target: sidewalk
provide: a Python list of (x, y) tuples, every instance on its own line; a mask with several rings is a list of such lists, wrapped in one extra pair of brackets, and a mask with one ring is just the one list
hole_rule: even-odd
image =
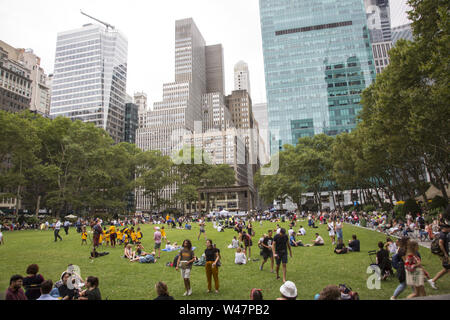
[[(352, 226), (361, 228), (372, 231), (380, 233), (386, 235), (387, 238), (388, 236), (384, 233), (374, 229), (366, 227), (363, 227), (359, 225), (348, 223), (344, 223), (351, 226)], [(424, 247), (430, 249), (431, 245), (431, 241), (421, 241), (417, 239), (415, 239), (418, 243), (419, 245)], [(389, 237), (399, 238), (399, 237), (394, 235), (390, 235)]]

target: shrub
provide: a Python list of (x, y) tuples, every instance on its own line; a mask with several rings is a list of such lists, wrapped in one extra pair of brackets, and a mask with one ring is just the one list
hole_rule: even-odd
[(405, 218), (406, 212), (405, 214), (404, 208), (404, 204), (398, 204), (394, 206), (394, 213), (396, 218)]
[(421, 212), (421, 208), (419, 204), (413, 199), (409, 199), (407, 200), (406, 200), (403, 208), (404, 212), (404, 216), (405, 215), (410, 212), (413, 216), (414, 215)]
[(368, 204), (363, 206), (363, 211), (366, 212), (372, 212), (376, 210), (376, 207), (375, 206), (371, 204)]
[(438, 195), (436, 195), (432, 200), (430, 204), (429, 203), (429, 208), (432, 209), (444, 209), (446, 208), (448, 204), (446, 200), (442, 197)]

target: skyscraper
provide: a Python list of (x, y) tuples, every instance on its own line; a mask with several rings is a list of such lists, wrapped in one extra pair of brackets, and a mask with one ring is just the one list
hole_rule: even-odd
[(322, 133), (333, 135), (352, 130), (356, 124), (356, 116), (361, 107), (359, 103), (361, 92), (375, 79), (375, 73), (364, 4), (362, 0), (316, 0), (312, 1), (290, 0), (260, 0), (260, 12), (269, 126), (270, 154), (278, 152), (284, 144), (296, 144), (298, 138)]
[(251, 96), (250, 83), (250, 77), (249, 73), (248, 64), (243, 61), (239, 61), (234, 67), (234, 90), (247, 90), (247, 91)]
[(364, 0), (365, 10), (366, 8), (367, 21), (371, 42), (374, 43), (391, 41), (391, 28), (390, 11), (389, 0)]
[(62, 116), (85, 122), (91, 122), (107, 131), (116, 142), (123, 141), (124, 133), (124, 125), (127, 70), (127, 58), (128, 42), (122, 33), (115, 29), (98, 25), (86, 24), (82, 28), (58, 33), (57, 41), (50, 113), (51, 117)]

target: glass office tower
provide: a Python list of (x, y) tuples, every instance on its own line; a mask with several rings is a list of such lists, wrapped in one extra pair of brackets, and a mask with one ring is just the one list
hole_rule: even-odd
[(296, 144), (298, 138), (322, 133), (333, 135), (350, 131), (356, 126), (356, 115), (361, 108), (360, 101), (361, 92), (372, 83), (375, 77), (372, 52), (363, 0), (260, 0), (260, 13), (267, 99), (270, 136), (270, 154), (280, 151), (284, 144)]
[(91, 122), (107, 131), (116, 143), (124, 140), (124, 127), (127, 67), (127, 51), (128, 43), (126, 38), (116, 30), (97, 25), (88, 24), (78, 29), (58, 33), (57, 40), (50, 112), (52, 118), (62, 116), (85, 122)]

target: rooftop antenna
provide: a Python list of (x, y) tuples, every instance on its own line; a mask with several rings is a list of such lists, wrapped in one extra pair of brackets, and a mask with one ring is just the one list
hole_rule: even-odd
[(106, 26), (108, 30), (108, 28), (110, 28), (114, 30), (115, 28), (115, 27), (107, 23), (93, 17), (85, 13), (81, 10), (80, 9), (80, 13), (100, 23)]

